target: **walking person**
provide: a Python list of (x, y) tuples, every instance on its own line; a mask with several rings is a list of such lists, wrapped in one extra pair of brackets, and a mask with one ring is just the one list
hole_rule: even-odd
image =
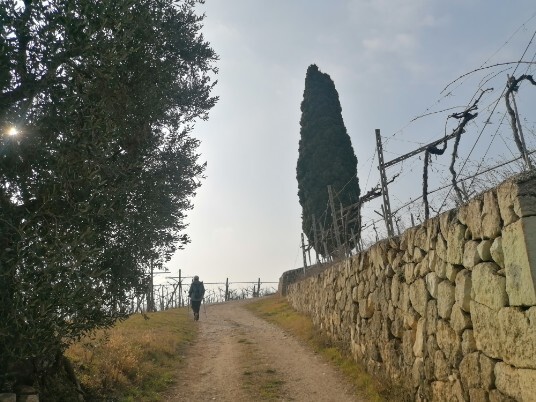
[(199, 276), (195, 275), (189, 290), (188, 297), (190, 298), (191, 302), (192, 309), (194, 313), (194, 319), (195, 321), (199, 320), (199, 314), (201, 303), (204, 297), (205, 290), (203, 282), (199, 280)]

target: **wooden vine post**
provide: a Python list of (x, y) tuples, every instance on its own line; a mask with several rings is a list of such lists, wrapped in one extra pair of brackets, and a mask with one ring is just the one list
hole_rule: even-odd
[(394, 236), (394, 233), (390, 205), (388, 191), (388, 186), (384, 163), (383, 152), (380, 133), (380, 129), (375, 129), (376, 136), (378, 157), (379, 161), (379, 167), (381, 179), (381, 186), (383, 198), (383, 213), (388, 235), (390, 237)]

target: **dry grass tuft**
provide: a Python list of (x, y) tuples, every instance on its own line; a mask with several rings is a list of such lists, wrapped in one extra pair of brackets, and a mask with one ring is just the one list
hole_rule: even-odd
[(89, 395), (89, 400), (152, 401), (161, 400), (158, 394), (173, 383), (174, 377), (183, 360), (182, 355), (185, 349), (195, 337), (196, 327), (184, 308), (148, 314), (148, 320), (138, 314), (132, 316), (127, 320), (106, 331), (99, 331), (92, 336), (83, 339), (69, 348), (66, 355), (72, 362), (80, 382)]

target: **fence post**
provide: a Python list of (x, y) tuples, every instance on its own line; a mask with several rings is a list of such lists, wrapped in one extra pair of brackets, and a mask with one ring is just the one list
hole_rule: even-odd
[(379, 163), (379, 167), (381, 179), (382, 195), (383, 195), (384, 217), (388, 235), (390, 237), (394, 236), (394, 232), (393, 228), (392, 219), (389, 200), (387, 179), (385, 169), (383, 156), (383, 152), (380, 133), (380, 128), (375, 130), (377, 144), (377, 148)]
[(301, 233), (301, 244), (303, 260), (303, 271), (305, 274), (305, 270), (307, 266), (306, 255), (305, 247), (304, 242), (304, 235), (305, 234)]
[(333, 196), (332, 189), (331, 185), (328, 185), (328, 193), (331, 210), (332, 219), (334, 230), (337, 246), (338, 250), (341, 250), (341, 240), (339, 236), (339, 230), (337, 220), (337, 214), (335, 209)]
[(226, 278), (226, 282), (225, 295), (225, 301), (228, 301), (229, 299), (229, 283), (228, 278)]

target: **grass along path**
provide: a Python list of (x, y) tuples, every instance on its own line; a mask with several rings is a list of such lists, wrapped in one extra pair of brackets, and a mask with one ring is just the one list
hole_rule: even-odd
[(189, 316), (186, 308), (181, 308), (146, 314), (147, 320), (142, 314), (136, 314), (108, 330), (99, 331), (92, 337), (87, 337), (67, 350), (66, 355), (71, 361), (79, 380), (87, 394), (86, 401), (156, 401), (165, 400), (160, 396), (174, 381), (184, 362), (186, 349), (195, 339), (198, 328)]

